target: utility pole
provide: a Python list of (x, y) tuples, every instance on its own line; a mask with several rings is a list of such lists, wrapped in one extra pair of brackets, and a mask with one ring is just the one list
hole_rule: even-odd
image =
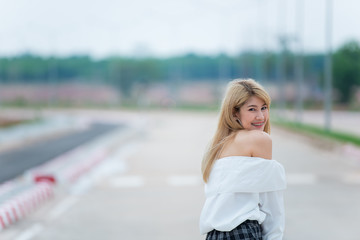
[(325, 62), (325, 117), (325, 130), (330, 131), (331, 129), (331, 122), (332, 100), (332, 45), (331, 47), (332, 39), (332, 0), (327, 0), (326, 5), (326, 25), (325, 23), (326, 28), (325, 39), (327, 51)]
[(286, 28), (284, 24), (286, 23), (286, 16), (287, 8), (286, 1), (282, 0), (279, 0), (278, 3), (278, 31), (279, 37), (278, 35), (279, 47), (279, 52), (277, 56), (276, 66), (276, 70), (278, 90), (278, 105), (279, 113), (280, 117), (284, 118), (285, 100), (285, 96), (284, 98), (285, 91), (284, 87), (285, 81), (285, 61), (284, 56), (285, 58), (285, 52), (287, 47)]
[(260, 82), (263, 82), (264, 78), (264, 72), (263, 74), (264, 64), (264, 56), (263, 45), (264, 35), (262, 27), (261, 28), (264, 19), (264, 15), (261, 11), (261, 7), (263, 7), (262, 0), (258, 0), (257, 3), (258, 3), (257, 10), (257, 51), (255, 51), (256, 55), (256, 80)]
[(303, 114), (303, 104), (304, 78), (303, 57), (303, 36), (304, 30), (303, 26), (304, 6), (304, 0), (297, 0), (297, 20), (296, 18), (297, 26), (297, 41), (298, 51), (296, 59), (296, 70), (295, 68), (296, 74), (297, 87), (296, 110), (296, 121), (300, 123), (302, 122)]
[(277, 57), (277, 76), (278, 86), (279, 92), (278, 90), (279, 97), (279, 101), (278, 103), (279, 107), (280, 115), (284, 115), (285, 103), (285, 87), (284, 89), (285, 81), (285, 77), (286, 73), (285, 68), (286, 70), (285, 62), (286, 64), (285, 58), (285, 54), (287, 47), (287, 41), (286, 36), (280, 36), (279, 39), (279, 47), (280, 45), (279, 53)]

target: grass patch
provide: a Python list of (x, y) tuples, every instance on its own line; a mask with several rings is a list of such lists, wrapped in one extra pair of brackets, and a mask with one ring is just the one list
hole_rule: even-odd
[(295, 122), (284, 121), (272, 120), (271, 122), (276, 125), (291, 130), (298, 132), (310, 134), (313, 134), (330, 139), (331, 139), (342, 142), (351, 143), (360, 146), (360, 137), (358, 136), (342, 132), (331, 130), (332, 131), (327, 131), (327, 130), (318, 126), (317, 126)]
[(26, 124), (30, 124), (40, 121), (37, 119), (29, 119), (25, 120), (13, 119), (6, 119), (0, 118), (0, 129), (3, 128), (8, 128), (19, 125)]
[(176, 105), (173, 109), (178, 110), (195, 111), (211, 111), (209, 112), (219, 111), (219, 106), (217, 105), (205, 105), (187, 104), (178, 104), (180, 105)]

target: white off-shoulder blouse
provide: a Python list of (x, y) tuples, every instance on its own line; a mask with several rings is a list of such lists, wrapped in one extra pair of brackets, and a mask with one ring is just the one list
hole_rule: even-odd
[(284, 168), (280, 163), (274, 160), (270, 160), (256, 157), (236, 156), (231, 156), (216, 160), (211, 171), (208, 181), (205, 185), (205, 190), (206, 200), (201, 213), (200, 220), (200, 233), (205, 234), (215, 229), (219, 231), (230, 231), (246, 220), (256, 220), (262, 225), (263, 240), (281, 240), (283, 236), (285, 222), (284, 219), (284, 210), (283, 191), (286, 187), (286, 181)]

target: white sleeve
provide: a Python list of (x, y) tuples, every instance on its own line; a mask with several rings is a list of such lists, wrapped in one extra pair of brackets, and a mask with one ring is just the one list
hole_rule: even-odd
[(284, 231), (285, 223), (284, 201), (283, 196), (283, 191), (275, 191), (271, 192), (260, 193), (260, 210), (266, 214), (266, 219), (261, 223), (262, 229), (263, 240), (282, 240)]

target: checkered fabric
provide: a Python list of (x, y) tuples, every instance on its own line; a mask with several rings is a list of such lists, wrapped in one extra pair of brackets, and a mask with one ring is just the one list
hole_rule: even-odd
[(210, 231), (206, 236), (206, 240), (228, 240), (226, 239), (233, 240), (262, 240), (262, 236), (261, 227), (259, 223), (255, 220), (247, 220), (241, 224), (231, 231), (225, 232), (214, 230)]

